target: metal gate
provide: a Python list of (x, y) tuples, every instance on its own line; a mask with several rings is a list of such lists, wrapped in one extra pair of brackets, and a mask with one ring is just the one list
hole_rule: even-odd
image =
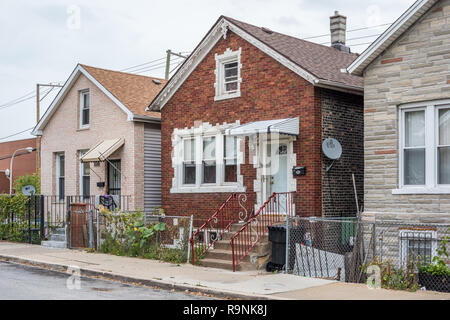
[(95, 248), (97, 224), (96, 220), (97, 212), (92, 203), (88, 202), (71, 202), (68, 206), (68, 218), (67, 239), (69, 248)]

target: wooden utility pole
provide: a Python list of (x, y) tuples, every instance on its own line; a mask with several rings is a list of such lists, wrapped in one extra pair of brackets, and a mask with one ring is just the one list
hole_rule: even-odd
[(182, 58), (187, 59), (187, 56), (185, 56), (180, 53), (176, 53), (172, 52), (170, 49), (166, 51), (167, 55), (166, 61), (165, 78), (167, 80), (169, 79), (170, 73), (170, 69), (171, 57), (172, 55), (177, 56)]
[[(40, 83), (36, 84), (36, 125), (39, 123), (40, 119), (40, 87), (53, 87), (51, 88), (59, 87), (63, 87), (62, 85), (56, 84), (38, 84)], [(41, 162), (40, 152), (41, 148), (41, 137), (37, 135), (36, 140), (36, 173), (40, 174)]]

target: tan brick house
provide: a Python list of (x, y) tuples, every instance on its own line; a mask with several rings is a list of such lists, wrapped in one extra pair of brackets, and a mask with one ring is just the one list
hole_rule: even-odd
[(91, 67), (78, 64), (32, 133), (41, 137), (41, 186), (43, 195), (55, 195), (63, 202), (66, 195), (78, 195), (82, 196), (110, 194), (115, 195), (130, 196), (129, 209), (141, 209), (149, 212), (156, 206), (160, 206), (160, 113), (144, 111), (148, 104), (164, 86), (166, 80)]
[[(406, 222), (411, 223), (450, 223), (450, 0), (418, 0), (348, 67), (349, 74), (364, 76), (365, 86), (364, 109), (365, 177), (364, 218), (369, 220)], [(424, 231), (417, 231), (417, 236), (439, 237), (437, 228)], [(437, 241), (425, 240), (427, 247), (435, 253)], [(391, 237), (400, 237), (402, 230), (391, 230)], [(389, 252), (394, 256), (400, 251), (399, 246), (390, 248)]]
[[(295, 214), (307, 216), (331, 216), (350, 215), (356, 212), (351, 174), (356, 174), (358, 189), (362, 197), (363, 155), (363, 114), (362, 109), (363, 79), (341, 72), (358, 56), (349, 52), (344, 39), (337, 38), (332, 47), (320, 45), (221, 16), (193, 52), (149, 106), (149, 110), (162, 112), (162, 201), (164, 210), (171, 215), (193, 215), (198, 218), (207, 219), (220, 207), (231, 193), (253, 194), (255, 212), (274, 193), (295, 192)], [(326, 175), (324, 170), (331, 163), (322, 156), (321, 146), (324, 139), (334, 137), (343, 145), (343, 156)], [(293, 167), (303, 167), (307, 171), (299, 175), (293, 175)], [(341, 26), (345, 32), (345, 17), (338, 14), (331, 19), (343, 19)]]

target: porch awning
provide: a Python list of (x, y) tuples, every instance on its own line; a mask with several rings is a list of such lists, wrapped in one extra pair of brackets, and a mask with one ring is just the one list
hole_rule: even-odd
[(125, 142), (123, 138), (116, 138), (118, 139), (106, 140), (102, 141), (89, 150), (88, 152), (81, 157), (81, 162), (97, 162), (106, 160), (106, 159), (122, 146)]
[(299, 135), (299, 117), (293, 118), (274, 120), (268, 120), (262, 121), (252, 122), (229, 129), (226, 130), (226, 135), (237, 136), (247, 136), (262, 133), (267, 133), (276, 132), (280, 134), (294, 135), (297, 136)]

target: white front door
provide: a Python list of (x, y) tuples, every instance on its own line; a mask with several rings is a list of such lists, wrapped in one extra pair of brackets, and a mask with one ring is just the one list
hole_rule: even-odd
[(279, 194), (276, 198), (276, 203), (270, 206), (273, 212), (283, 213), (287, 213), (287, 197), (286, 193), (288, 192), (288, 164), (289, 142), (278, 141), (274, 143), (267, 141), (265, 145), (266, 165), (266, 171), (263, 179), (265, 183), (263, 183), (265, 191), (263, 194), (267, 195), (263, 201), (265, 201), (269, 198), (271, 194), (275, 193)]

